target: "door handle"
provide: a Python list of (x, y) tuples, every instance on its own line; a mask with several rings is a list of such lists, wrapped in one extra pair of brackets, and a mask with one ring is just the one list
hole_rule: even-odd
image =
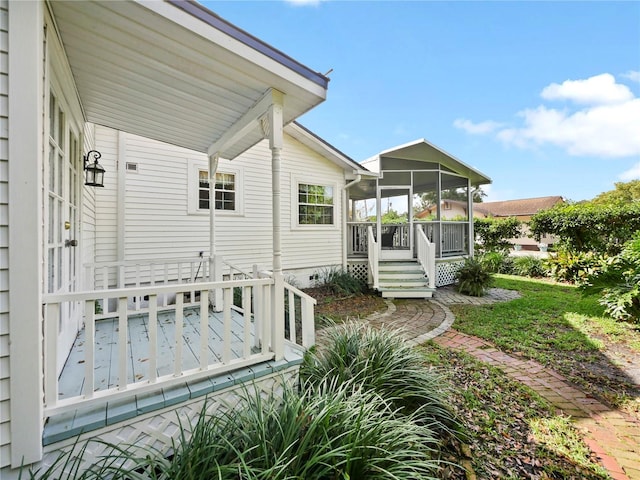
[(65, 247), (77, 247), (78, 245), (78, 241), (74, 239), (72, 240), (66, 240), (65, 243)]

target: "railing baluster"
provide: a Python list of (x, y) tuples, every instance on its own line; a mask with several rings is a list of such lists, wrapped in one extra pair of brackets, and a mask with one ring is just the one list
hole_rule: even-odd
[(222, 360), (223, 364), (228, 364), (231, 359), (231, 310), (233, 290), (232, 288), (224, 288), (223, 293), (223, 345)]
[(294, 291), (288, 290), (288, 314), (289, 318), (288, 322), (289, 326), (289, 340), (296, 344), (296, 325), (295, 304), (295, 300), (293, 292)]
[(183, 300), (184, 294), (180, 292), (176, 294), (175, 305), (175, 357), (174, 374), (176, 377), (181, 376), (182, 372), (183, 343), (183, 321), (184, 317), (183, 310)]
[(258, 286), (253, 288), (254, 314), (254, 333), (255, 331), (254, 340), (254, 345), (256, 348), (260, 348), (263, 342), (264, 344), (262, 335), (263, 335), (262, 329), (263, 319), (262, 320), (263, 312), (263, 302), (264, 286)]
[(157, 380), (157, 342), (158, 338), (157, 309), (157, 295), (149, 295), (149, 313), (148, 318), (149, 326), (148, 324), (149, 332), (149, 379), (150, 383), (155, 383)]
[(46, 304), (44, 326), (45, 350), (44, 354), (45, 364), (45, 402), (48, 407), (53, 407), (57, 404), (58, 398), (57, 352), (58, 342), (58, 325), (60, 321), (60, 303)]
[(262, 319), (262, 353), (267, 353), (272, 344), (272, 340), (270, 335), (271, 327), (271, 322), (273, 322), (273, 318), (271, 314), (271, 304), (273, 284), (263, 286)]
[(248, 358), (251, 353), (251, 328), (252, 320), (251, 287), (246, 286), (242, 288), (242, 301), (243, 309), (244, 331), (243, 352), (244, 358)]
[(85, 353), (84, 357), (85, 367), (85, 381), (83, 391), (85, 397), (89, 398), (93, 396), (95, 385), (94, 375), (95, 355), (95, 301), (91, 300), (87, 300), (85, 303), (85, 339), (84, 343)]
[[(163, 284), (166, 285), (169, 283), (169, 274), (168, 263), (164, 263), (164, 273)], [(165, 307), (168, 305), (168, 297), (169, 295), (165, 293), (162, 297), (162, 306)]]
[[(109, 287), (108, 280), (108, 266), (104, 266), (102, 270), (103, 270), (103, 289), (106, 293)], [(103, 304), (102, 305), (102, 310), (104, 314), (109, 313), (108, 297), (104, 297), (102, 300)], [(117, 269), (116, 271), (116, 276), (117, 274)]]
[[(208, 355), (209, 333), (208, 295), (208, 291), (206, 290), (200, 292), (200, 340), (201, 338), (200, 347), (200, 369), (205, 370), (208, 365)], [(194, 293), (191, 292), (192, 297), (191, 298), (194, 302)]]
[(127, 374), (127, 352), (128, 354), (127, 340), (128, 320), (127, 315), (128, 311), (127, 304), (128, 300), (127, 297), (120, 297), (118, 300), (118, 326), (119, 330), (118, 335), (118, 390), (126, 390), (128, 381)]

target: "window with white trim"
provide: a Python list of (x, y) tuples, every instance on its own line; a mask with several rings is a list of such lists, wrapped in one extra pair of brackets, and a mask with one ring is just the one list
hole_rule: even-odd
[(298, 186), (298, 225), (334, 225), (334, 188), (330, 186), (308, 184), (300, 183)]
[[(215, 179), (215, 210), (236, 211), (236, 175), (232, 173), (217, 172)], [(198, 210), (208, 210), (210, 207), (209, 184), (209, 176), (207, 170), (198, 170)]]

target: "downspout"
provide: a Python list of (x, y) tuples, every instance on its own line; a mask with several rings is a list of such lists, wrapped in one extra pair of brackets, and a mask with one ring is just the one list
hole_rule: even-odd
[(362, 174), (356, 174), (356, 178), (349, 183), (345, 184), (343, 192), (343, 210), (344, 212), (342, 225), (343, 229), (342, 259), (343, 269), (348, 269), (347, 256), (348, 236), (349, 234), (347, 225), (349, 209), (348, 200), (348, 189), (357, 184), (362, 180)]

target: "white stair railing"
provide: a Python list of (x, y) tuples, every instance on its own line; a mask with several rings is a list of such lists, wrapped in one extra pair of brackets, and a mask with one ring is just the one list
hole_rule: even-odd
[(429, 288), (435, 288), (435, 276), (436, 272), (435, 263), (435, 254), (436, 248), (435, 244), (429, 241), (422, 228), (416, 228), (416, 235), (417, 258), (428, 278)]
[(368, 240), (367, 244), (368, 262), (368, 281), (372, 288), (378, 289), (379, 279), (379, 249), (374, 235), (372, 226), (368, 226), (367, 231), (367, 236)]

